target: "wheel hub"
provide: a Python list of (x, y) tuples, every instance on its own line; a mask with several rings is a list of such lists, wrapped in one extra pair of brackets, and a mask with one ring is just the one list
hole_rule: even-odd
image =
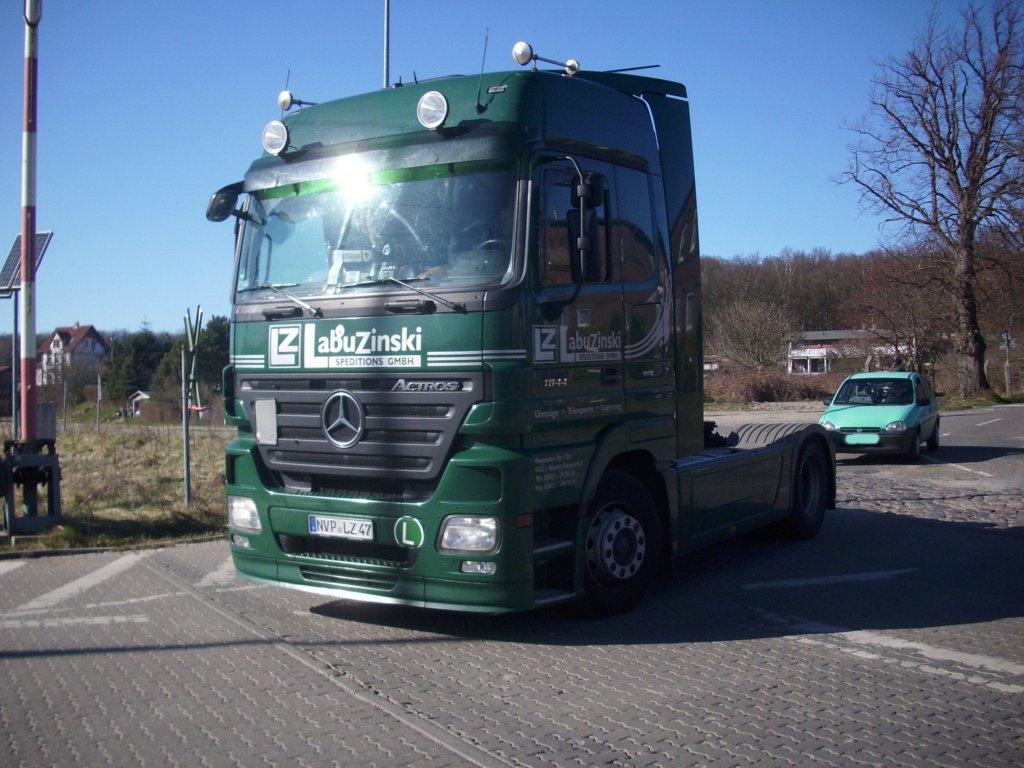
[(596, 576), (608, 580), (624, 581), (635, 575), (640, 568), (646, 553), (646, 538), (640, 522), (628, 512), (621, 509), (602, 509), (593, 519), (587, 536), (587, 559)]

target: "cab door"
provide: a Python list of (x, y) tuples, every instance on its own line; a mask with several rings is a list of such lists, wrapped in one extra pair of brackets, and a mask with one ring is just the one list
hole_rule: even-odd
[(612, 165), (592, 158), (553, 154), (540, 156), (534, 163), (532, 193), (530, 245), (530, 305), (528, 309), (532, 387), (535, 444), (586, 442), (592, 450), (595, 437), (609, 423), (620, 421), (624, 413), (623, 390), (623, 355), (625, 324), (621, 286), (613, 260), (609, 219), (611, 183), (615, 179)]
[[(651, 196), (650, 175), (640, 168), (616, 165), (612, 202), (613, 212), (612, 243), (623, 292), (625, 326), (624, 333), (624, 375), (625, 405), (629, 420), (630, 442), (650, 444), (651, 440), (672, 438), (675, 433), (675, 399), (674, 374), (669, 355), (672, 319), (667, 271), (659, 261)], [(671, 456), (675, 445), (669, 443), (664, 446), (665, 456)]]

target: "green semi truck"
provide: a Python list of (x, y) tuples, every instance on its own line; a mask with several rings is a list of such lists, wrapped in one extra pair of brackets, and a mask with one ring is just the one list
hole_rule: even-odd
[[(562, 71), (528, 69), (418, 82), (311, 106), (281, 92), (282, 117), (263, 129), (264, 153), (239, 181), (213, 194), (206, 215), (215, 222), (235, 218), (236, 241), (230, 366), (224, 372), (225, 419), (239, 431), (226, 452), (228, 531), (234, 564), (242, 577), (351, 600), (481, 612), (519, 611), (576, 599), (592, 614), (625, 611), (640, 599), (656, 573), (697, 547), (777, 521), (799, 539), (815, 535), (835, 498), (835, 458), (826, 435), (818, 425), (748, 426), (723, 439), (704, 418), (700, 267), (689, 111), (684, 85), (632, 74), (579, 71), (573, 61)], [(528, 45), (517, 45), (517, 61), (537, 61)]]

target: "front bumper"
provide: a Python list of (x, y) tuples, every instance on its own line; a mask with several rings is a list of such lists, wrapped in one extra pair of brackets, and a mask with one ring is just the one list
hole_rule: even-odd
[(903, 455), (909, 453), (912, 447), (913, 441), (918, 434), (916, 429), (912, 429), (901, 432), (846, 432), (839, 430), (831, 430), (827, 432), (829, 439), (837, 453), (878, 454), (883, 455)]
[[(421, 502), (354, 499), (270, 489), (262, 482), (258, 456), (252, 441), (241, 439), (228, 446), (229, 478), (227, 494), (253, 499), (260, 517), (260, 531), (229, 527), (232, 555), (239, 575), (250, 580), (284, 586), (340, 599), (492, 613), (535, 608), (535, 586), (532, 566), (533, 528), (517, 518), (516, 511), (530, 508), (531, 499), (525, 497), (527, 485), (517, 481), (530, 473), (521, 454), (481, 445), (452, 460), (432, 498)], [(498, 517), (501, 528), (497, 550), (484, 554), (448, 552), (437, 547), (443, 520), (452, 515)], [(371, 521), (373, 528), (373, 541), (330, 539), (310, 534), (310, 515)], [(404, 541), (400, 520), (417, 520), (423, 533)], [(494, 573), (463, 572), (465, 561), (494, 563)]]

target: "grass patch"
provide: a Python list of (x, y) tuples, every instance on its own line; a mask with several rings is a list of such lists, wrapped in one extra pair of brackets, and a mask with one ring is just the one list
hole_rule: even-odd
[(185, 507), (183, 445), (181, 427), (103, 425), (100, 430), (84, 426), (60, 434), (56, 443), (61, 466), (62, 526), (18, 545), (34, 549), (45, 548), (110, 547), (139, 545), (170, 539), (206, 537), (225, 531), (225, 471), (224, 448), (231, 438), (224, 429), (194, 428), (190, 430), (192, 504)]

